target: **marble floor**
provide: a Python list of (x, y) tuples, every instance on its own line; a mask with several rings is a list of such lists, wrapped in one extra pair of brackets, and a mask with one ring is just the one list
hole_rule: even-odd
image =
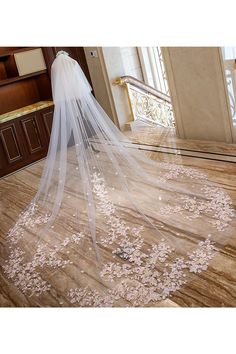
[[(134, 144), (138, 144), (140, 149), (145, 151), (154, 160), (173, 162), (182, 165), (196, 168), (200, 171), (207, 172), (209, 179), (227, 191), (232, 199), (234, 208), (236, 209), (236, 146), (222, 143), (195, 141), (178, 139), (172, 131), (143, 128), (138, 131), (126, 133)], [(178, 291), (169, 299), (160, 302), (154, 306), (165, 307), (236, 307), (236, 230), (234, 236), (230, 237), (224, 247), (213, 260), (208, 269)], [(0, 263), (4, 256), (4, 247), (6, 240), (5, 235), (19, 214), (30, 201), (35, 193), (42, 168), (43, 160), (0, 180)], [(19, 292), (0, 270), (0, 307), (60, 306), (59, 302), (52, 297), (44, 300), (43, 304), (32, 298), (28, 298)], [(71, 306), (65, 301), (63, 306)]]

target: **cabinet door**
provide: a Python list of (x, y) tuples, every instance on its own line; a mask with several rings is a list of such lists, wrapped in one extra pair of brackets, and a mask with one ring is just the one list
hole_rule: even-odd
[(40, 154), (44, 152), (46, 148), (47, 144), (47, 140), (44, 133), (40, 120), (37, 113), (33, 114), (31, 114), (21, 118), (20, 123), (24, 133), (24, 137), (25, 143), (27, 147), (28, 153), (31, 156)]
[[(42, 118), (42, 113), (48, 113), (48, 110), (43, 110), (22, 116), (7, 123), (0, 124), (0, 177), (6, 175), (30, 164), (46, 156), (48, 148), (50, 129), (50, 116), (47, 121), (48, 125), (48, 133)], [(52, 110), (51, 115), (52, 117)]]
[(0, 174), (1, 176), (5, 174), (13, 171), (19, 167), (20, 168), (27, 155), (24, 144), (23, 139), (23, 135), (20, 126), (15, 121), (11, 121), (10, 123), (4, 124), (0, 126), (0, 147), (1, 151), (0, 156), (1, 161), (0, 162)]
[(15, 119), (0, 125), (0, 177), (6, 175), (30, 164), (46, 156), (47, 154), (51, 131), (53, 118), (53, 106)]
[(44, 110), (40, 112), (41, 118), (43, 124), (45, 129), (48, 142), (49, 144), (51, 132), (53, 120), (53, 108), (50, 107), (50, 108)]
[(4, 151), (4, 147), (3, 146), (1, 136), (0, 139), (0, 177), (2, 173), (3, 172), (6, 165), (7, 164)]

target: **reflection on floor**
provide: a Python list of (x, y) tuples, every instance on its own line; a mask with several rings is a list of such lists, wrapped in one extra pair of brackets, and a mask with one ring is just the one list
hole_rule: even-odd
[[(156, 130), (148, 128), (127, 134), (135, 144), (139, 144), (140, 149), (145, 150), (152, 159), (171, 162), (197, 168), (208, 173), (209, 179), (227, 190), (233, 201), (234, 208), (236, 204), (236, 145), (232, 145), (220, 143), (197, 141), (188, 141), (177, 139), (171, 131), (161, 130)], [(222, 251), (213, 260), (208, 270), (200, 275), (197, 279), (184, 287), (179, 291), (175, 293), (171, 299), (161, 302), (156, 306), (166, 306), (170, 307), (183, 306), (209, 306), (213, 307), (218, 306), (236, 306), (236, 230), (235, 237), (231, 237)], [(20, 212), (30, 201), (36, 190), (39, 179), (42, 170), (43, 160), (25, 169), (5, 178), (0, 181), (0, 211), (1, 215), (0, 226), (0, 264), (4, 257), (3, 248), (7, 231), (13, 224)], [(31, 298), (27, 298), (23, 295), (0, 272), (0, 306), (38, 306), (37, 300)], [(44, 306), (60, 306), (57, 300), (51, 297), (44, 304)]]

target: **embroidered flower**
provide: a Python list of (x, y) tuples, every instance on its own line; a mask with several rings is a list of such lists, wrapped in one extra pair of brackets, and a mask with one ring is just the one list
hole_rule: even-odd
[[(106, 294), (89, 288), (90, 287), (70, 289), (68, 296), (69, 301), (80, 306), (108, 307), (113, 306), (121, 300), (126, 300), (131, 306), (143, 306), (155, 301), (159, 301), (165, 299), (181, 288), (186, 282), (186, 272), (197, 273), (206, 270), (210, 261), (214, 256), (216, 248), (209, 238), (199, 243), (193, 252), (187, 254), (187, 258), (177, 258), (168, 264), (168, 258), (174, 249), (163, 239), (147, 248), (140, 234), (144, 226), (132, 227), (120, 218), (115, 205), (110, 201), (105, 181), (97, 172), (92, 175), (93, 191), (97, 199), (98, 209), (104, 217), (109, 231), (100, 237), (99, 241), (102, 245), (111, 247), (114, 258), (119, 258), (120, 262), (110, 262), (103, 264), (100, 273), (101, 278), (112, 283), (114, 287), (107, 290)], [(40, 296), (43, 292), (50, 290), (51, 285), (41, 277), (40, 272), (45, 267), (55, 269), (63, 268), (72, 263), (65, 255), (65, 248), (73, 244), (77, 244), (86, 236), (81, 232), (76, 232), (69, 235), (62, 242), (50, 248), (46, 243), (39, 244), (30, 262), (25, 253), (18, 247), (14, 247), (11, 251), (9, 257), (4, 266), (5, 273), (24, 294)], [(197, 197), (185, 196), (181, 199), (182, 204), (174, 207), (169, 205), (162, 209), (167, 213), (178, 212), (186, 213), (188, 218), (197, 218), (203, 213), (208, 213), (217, 220), (213, 221), (218, 229), (223, 229), (234, 215), (232, 209), (229, 198), (220, 189), (207, 186), (203, 188), (207, 200), (201, 200)], [(18, 222), (10, 232), (8, 236), (10, 242), (13, 246), (23, 237), (25, 228), (29, 228), (41, 224), (47, 223), (49, 215), (37, 215), (37, 206), (32, 205), (29, 209), (22, 214)], [(199, 172), (192, 170), (171, 166), (165, 166), (168, 170), (166, 178), (175, 178), (185, 174), (191, 178), (205, 178)]]
[(208, 265), (210, 261), (214, 256), (216, 251), (216, 249), (214, 245), (210, 240), (208, 237), (205, 241), (200, 241), (199, 246), (193, 253), (189, 254), (189, 259), (190, 259), (187, 263), (190, 272), (199, 273), (207, 269)]

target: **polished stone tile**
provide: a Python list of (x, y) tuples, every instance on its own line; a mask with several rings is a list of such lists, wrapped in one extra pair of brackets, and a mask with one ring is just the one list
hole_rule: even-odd
[[(154, 305), (160, 307), (172, 307), (185, 306), (189, 307), (204, 306), (211, 307), (236, 306), (236, 232), (234, 237), (230, 237), (223, 249), (217, 255), (210, 264), (208, 270), (197, 276), (193, 275), (191, 282), (178, 291), (169, 299)], [(236, 204), (236, 164), (231, 162), (214, 160), (214, 154), (211, 159), (204, 159), (194, 155), (194, 150), (207, 153), (209, 150), (215, 154), (224, 153), (233, 157), (236, 150), (235, 146), (224, 144), (214, 143), (183, 141), (175, 138), (165, 132), (159, 134), (152, 131), (144, 130), (131, 136), (137, 143), (150, 145), (151, 147), (175, 144), (184, 149), (193, 149), (193, 156), (171, 155), (164, 152), (145, 150), (155, 160), (173, 162), (197, 168), (208, 173), (209, 179), (227, 190), (233, 201), (234, 207)], [(0, 261), (4, 260), (4, 253), (5, 237), (7, 232), (17, 218), (19, 214), (30, 201), (37, 189), (37, 185), (42, 171), (43, 160), (25, 169), (0, 180), (0, 210), (1, 214), (0, 227)], [(51, 274), (44, 274), (50, 277), (55, 290), (38, 298), (34, 297), (25, 297), (0, 271), (0, 306), (21, 306), (25, 307), (32, 306), (53, 306), (72, 306), (64, 295), (64, 289), (69, 283), (72, 287), (77, 285), (75, 268), (71, 267), (68, 272), (66, 268), (59, 272), (55, 271), (56, 277)], [(85, 243), (75, 267), (87, 270), (80, 281), (83, 285), (92, 284), (95, 288), (100, 289), (99, 279), (94, 278), (95, 266), (92, 255), (88, 252), (89, 244)], [(59, 224), (57, 230), (51, 231), (51, 236), (59, 238), (67, 232), (67, 225), (70, 221), (71, 216), (66, 207), (63, 211), (64, 222)], [(172, 233), (176, 240), (181, 237), (173, 226), (166, 224), (168, 231)], [(132, 220), (133, 216), (130, 211), (126, 209), (126, 218)], [(111, 261), (110, 253), (104, 251), (104, 258)], [(125, 301), (120, 301), (119, 306), (126, 306)], [(196, 229), (202, 227), (196, 222)], [(27, 248), (30, 253), (30, 240)], [(73, 200), (73, 190), (71, 196)], [(139, 198), (143, 198), (140, 193)], [(184, 236), (184, 228), (182, 232)]]

